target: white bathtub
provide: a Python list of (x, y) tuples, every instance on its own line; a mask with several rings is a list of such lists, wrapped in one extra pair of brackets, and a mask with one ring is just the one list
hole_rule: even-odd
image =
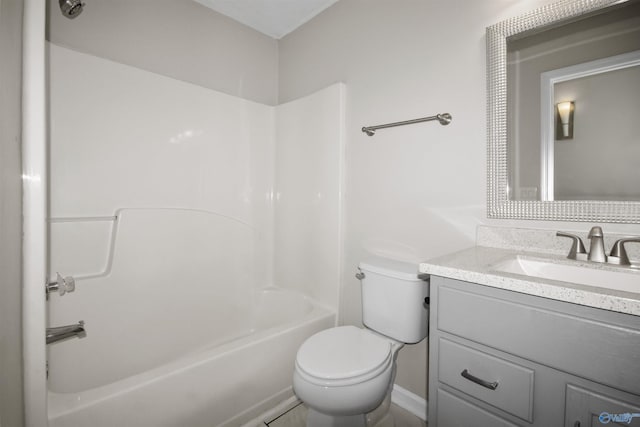
[[(68, 256), (68, 262), (57, 262), (54, 270), (76, 275), (76, 291), (63, 296), (49, 295), (49, 326), (65, 325), (84, 320), (87, 336), (53, 343), (48, 346), (49, 387), (48, 414), (51, 427), (134, 427), (183, 426), (188, 427), (234, 425), (290, 395), (295, 355), (300, 344), (311, 334), (334, 325), (336, 315), (300, 293), (276, 288), (264, 288), (255, 271), (255, 230), (239, 221), (206, 212), (176, 209), (124, 209), (119, 211), (111, 229), (110, 250), (96, 251), (94, 243), (83, 246), (83, 236), (91, 235), (92, 227), (104, 226), (102, 222), (69, 220), (53, 224), (64, 238), (80, 236), (75, 245), (66, 245), (55, 252)], [(110, 254), (103, 273), (90, 275), (77, 275), (83, 264), (75, 262), (94, 252)]]
[[(232, 321), (227, 324), (228, 334), (225, 342), (199, 348), (183, 349), (185, 354), (168, 362), (115, 381), (83, 390), (76, 390), (82, 382), (84, 366), (81, 360), (74, 360), (78, 381), (57, 379), (50, 380), (49, 405), (49, 426), (54, 427), (116, 427), (148, 427), (171, 426), (205, 427), (239, 425), (291, 395), (291, 383), (296, 351), (300, 344), (313, 333), (334, 326), (335, 316), (333, 312), (318, 306), (304, 296), (286, 290), (268, 289), (256, 293), (251, 312), (237, 313), (239, 318), (250, 318), (252, 325), (235, 328)], [(103, 364), (109, 364), (108, 355), (95, 355), (103, 358)], [(126, 354), (127, 348), (121, 348), (121, 354)], [(166, 336), (166, 343), (170, 342), (172, 337)]]

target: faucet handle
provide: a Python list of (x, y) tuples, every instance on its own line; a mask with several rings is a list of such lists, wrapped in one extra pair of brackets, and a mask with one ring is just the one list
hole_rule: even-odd
[[(569, 259), (578, 260), (576, 259), (580, 258), (585, 261), (587, 254), (586, 249), (580, 237), (576, 235), (558, 231), (555, 236), (571, 238), (573, 242), (567, 257)], [(580, 257), (577, 255), (585, 255)]]
[(624, 244), (630, 242), (636, 242), (640, 243), (640, 237), (629, 237), (620, 239), (615, 242), (607, 259), (609, 263), (621, 265), (626, 266), (630, 265), (630, 261), (627, 254)]
[(48, 301), (49, 293), (56, 291), (62, 296), (75, 290), (75, 279), (70, 276), (62, 277), (61, 273), (56, 273), (56, 280), (49, 282), (45, 285), (45, 290), (47, 299)]

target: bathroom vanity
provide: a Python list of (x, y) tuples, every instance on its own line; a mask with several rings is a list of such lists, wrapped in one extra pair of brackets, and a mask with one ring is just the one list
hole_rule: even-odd
[[(579, 427), (604, 425), (607, 420), (614, 425), (640, 425), (640, 271), (628, 272), (632, 282), (636, 279), (637, 293), (505, 272), (498, 269), (505, 261), (514, 257), (536, 258), (546, 263), (561, 265), (569, 262), (563, 255), (528, 252), (515, 248), (477, 246), (460, 252), (421, 264), (420, 271), (431, 275), (429, 398), (429, 425), (438, 427), (461, 426), (556, 426)], [(586, 262), (577, 264), (597, 271), (609, 266), (593, 266)], [(614, 416), (627, 417), (631, 422), (614, 423)], [(512, 236), (525, 244), (536, 245), (521, 236)]]

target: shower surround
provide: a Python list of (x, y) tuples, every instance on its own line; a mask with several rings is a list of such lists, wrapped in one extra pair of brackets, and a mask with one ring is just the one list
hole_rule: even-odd
[(249, 419), (272, 404), (291, 396), (291, 376), (297, 345), (312, 333), (334, 325), (338, 305), (341, 241), (344, 86), (339, 84), (275, 108), (74, 51), (49, 43), (50, 153), (49, 273), (75, 276), (76, 292), (62, 296), (51, 294), (48, 303), (48, 327), (85, 320), (87, 337), (48, 345), (49, 377), (49, 417), (51, 426), (102, 425), (231, 425)]

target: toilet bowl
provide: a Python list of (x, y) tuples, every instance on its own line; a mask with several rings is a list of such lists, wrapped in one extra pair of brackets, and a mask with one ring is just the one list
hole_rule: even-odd
[(394, 373), (396, 355), (402, 344), (377, 335), (370, 331), (352, 326), (343, 326), (322, 331), (309, 339), (301, 346), (295, 363), (294, 380), (294, 388), (298, 397), (311, 408), (321, 412), (337, 415), (353, 415), (367, 413), (379, 406), (385, 396)]
[(427, 335), (427, 312), (424, 299), (428, 294), (428, 284), (417, 277), (417, 265), (379, 258), (360, 263), (358, 277), (362, 279), (363, 319), (366, 328), (342, 326), (324, 330), (308, 338), (301, 346), (297, 354), (293, 378), (293, 387), (296, 394), (309, 408), (307, 427), (357, 427), (372, 426), (387, 415), (388, 405), (395, 375), (397, 354), (405, 343), (417, 343)]

